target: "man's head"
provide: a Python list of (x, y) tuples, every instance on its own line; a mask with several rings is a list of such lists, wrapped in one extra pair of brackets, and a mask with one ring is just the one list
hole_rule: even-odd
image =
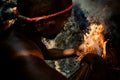
[(65, 10), (66, 10), (66, 11), (62, 13), (51, 17), (47, 19), (39, 20), (35, 22), (35, 26), (39, 32), (40, 32), (43, 37), (49, 38), (53, 38), (60, 32), (64, 25), (67, 19), (70, 15), (71, 11), (72, 8), (68, 10), (65, 9), (68, 9), (72, 4), (72, 0), (27, 0), (21, 1), (23, 0), (18, 0), (18, 5), (17, 7), (20, 15), (21, 15), (31, 18), (43, 16), (54, 14), (61, 12)]

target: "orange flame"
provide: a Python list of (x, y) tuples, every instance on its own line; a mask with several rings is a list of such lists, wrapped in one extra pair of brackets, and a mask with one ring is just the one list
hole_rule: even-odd
[(78, 49), (80, 50), (78, 52), (77, 50), (77, 55), (81, 57), (78, 58), (78, 60), (85, 56), (86, 54), (91, 53), (97, 54), (103, 57), (104, 59), (106, 56), (106, 45), (107, 41), (104, 41), (104, 37), (103, 33), (104, 27), (100, 24), (101, 25), (94, 24), (92, 24), (89, 26), (90, 28), (89, 32), (84, 35), (84, 40), (82, 44), (80, 45)]

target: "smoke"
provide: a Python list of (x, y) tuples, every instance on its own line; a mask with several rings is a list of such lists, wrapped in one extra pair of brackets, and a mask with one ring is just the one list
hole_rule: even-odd
[(74, 0), (75, 4), (79, 5), (82, 10), (84, 11), (85, 15), (86, 16), (88, 21), (98, 23), (103, 23), (110, 19), (110, 18), (112, 15), (113, 14), (119, 14), (120, 12), (120, 5), (119, 7), (120, 1), (118, 0), (75, 0), (75, 2)]
[(102, 20), (107, 19), (114, 13), (118, 13), (116, 14), (120, 13), (120, 6), (119, 5), (120, 1), (118, 0), (75, 0), (75, 2), (74, 0), (75, 4), (81, 4), (79, 5), (81, 8), (85, 13), (86, 17), (88, 17), (88, 20), (93, 22), (97, 22)]
[[(79, 6), (84, 12), (85, 16), (86, 16), (88, 21), (91, 23), (96, 23), (101, 24), (103, 25), (105, 29), (104, 33), (107, 34), (109, 33), (110, 35), (112, 32), (112, 36), (117, 36), (118, 38), (118, 33), (117, 28), (118, 30), (119, 21), (120, 19), (117, 17), (120, 17), (120, 5), (119, 7), (120, 3), (120, 0), (74, 0), (74, 2), (76, 5), (80, 5)], [(116, 18), (118, 19), (115, 19)]]

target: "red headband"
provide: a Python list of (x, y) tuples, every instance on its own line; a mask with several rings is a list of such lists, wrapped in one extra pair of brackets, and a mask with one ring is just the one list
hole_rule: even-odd
[(29, 21), (36, 21), (44, 19), (46, 19), (59, 15), (68, 11), (72, 9), (73, 5), (72, 3), (69, 7), (56, 13), (51, 14), (49, 15), (37, 17), (31, 18), (20, 15), (17, 16), (24, 19), (25, 19)]

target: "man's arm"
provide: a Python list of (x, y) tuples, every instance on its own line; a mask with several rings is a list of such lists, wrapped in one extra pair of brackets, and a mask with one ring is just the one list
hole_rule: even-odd
[(76, 56), (75, 51), (76, 50), (72, 48), (70, 49), (60, 49), (55, 48), (51, 49), (48, 49), (48, 57), (46, 58), (51, 59), (59, 59), (63, 58), (72, 57)]
[(64, 58), (76, 56), (76, 49), (73, 48), (69, 49), (57, 49), (59, 48), (48, 49), (41, 41), (37, 42), (36, 40), (37, 43), (35, 44), (38, 44), (39, 48), (40, 48), (42, 53), (43, 53), (44, 59), (48, 60), (52, 60)]

